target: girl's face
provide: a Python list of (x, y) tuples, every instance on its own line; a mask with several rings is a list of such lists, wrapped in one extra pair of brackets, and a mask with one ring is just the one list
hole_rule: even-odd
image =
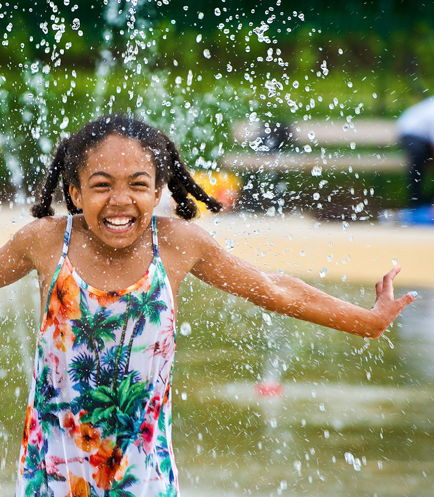
[(159, 203), (161, 195), (161, 189), (156, 189), (155, 181), (156, 170), (151, 152), (143, 149), (137, 140), (116, 135), (110, 135), (95, 148), (89, 151), (86, 166), (79, 170), (80, 189), (71, 185), (69, 189), (72, 200), (77, 207), (83, 210), (83, 214), (88, 227), (98, 238), (102, 243), (112, 248), (119, 249), (130, 247), (140, 238), (148, 227), (151, 219), (154, 207)]

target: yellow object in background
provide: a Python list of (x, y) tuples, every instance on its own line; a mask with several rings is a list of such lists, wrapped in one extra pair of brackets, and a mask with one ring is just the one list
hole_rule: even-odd
[[(217, 171), (208, 170), (210, 171), (191, 171), (191, 174), (194, 179), (209, 195), (214, 197), (223, 204), (223, 211), (227, 212), (232, 210), (236, 205), (242, 185), (241, 179), (233, 173), (225, 170)], [(199, 210), (201, 214), (208, 212), (204, 204), (200, 202), (197, 202)]]

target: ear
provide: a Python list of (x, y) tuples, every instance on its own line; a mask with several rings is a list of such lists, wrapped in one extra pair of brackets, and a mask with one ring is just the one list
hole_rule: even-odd
[(159, 205), (161, 199), (163, 188), (164, 187), (160, 187), (155, 190), (155, 196), (154, 207), (157, 207), (155, 206)]
[(80, 189), (75, 186), (71, 184), (70, 186), (69, 184), (69, 192), (71, 199), (73, 203), (78, 209), (82, 209), (82, 204), (81, 193)]

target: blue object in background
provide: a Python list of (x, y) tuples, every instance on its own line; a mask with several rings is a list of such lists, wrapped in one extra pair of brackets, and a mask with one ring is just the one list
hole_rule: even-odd
[(414, 208), (402, 209), (398, 214), (398, 218), (401, 224), (413, 224), (434, 225), (434, 205), (427, 205), (422, 207)]

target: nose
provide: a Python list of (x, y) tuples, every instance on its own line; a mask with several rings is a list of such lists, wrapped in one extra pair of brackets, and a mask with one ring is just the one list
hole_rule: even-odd
[(113, 189), (113, 190), (110, 197), (109, 202), (110, 205), (118, 206), (122, 206), (129, 205), (133, 203), (132, 199), (128, 193), (127, 189), (122, 187), (120, 187)]

